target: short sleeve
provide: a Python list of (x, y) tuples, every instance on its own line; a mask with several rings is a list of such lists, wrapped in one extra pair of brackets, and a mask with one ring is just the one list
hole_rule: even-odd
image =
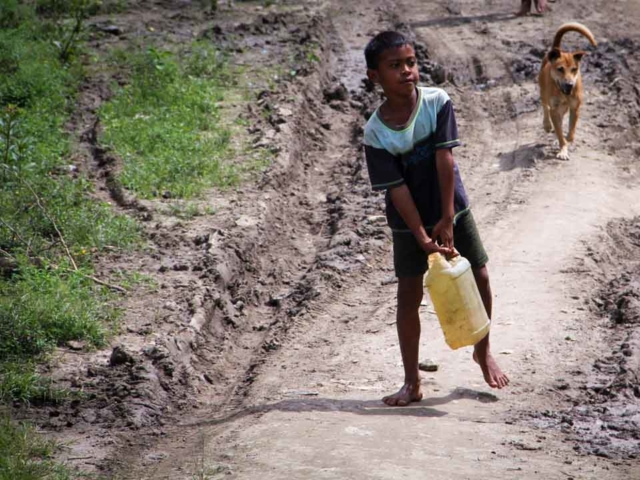
[(458, 135), (458, 130), (453, 107), (451, 100), (447, 100), (438, 111), (436, 125), (435, 140), (434, 144), (436, 149), (450, 148), (461, 145)]
[(368, 171), (373, 190), (384, 190), (402, 185), (405, 181), (402, 172), (398, 159), (386, 150), (378, 148), (365, 144), (364, 148)]

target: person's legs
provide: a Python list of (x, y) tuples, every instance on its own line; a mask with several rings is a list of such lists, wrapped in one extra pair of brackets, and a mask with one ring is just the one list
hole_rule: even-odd
[(420, 321), (419, 314), (419, 308), (423, 295), (423, 279), (421, 275), (416, 277), (398, 277), (397, 314), (397, 329), (405, 376), (404, 384), (398, 392), (383, 398), (383, 402), (391, 406), (405, 406), (412, 402), (420, 401), (422, 397), (420, 386), (420, 379), (418, 367), (419, 361)]
[[(491, 354), (490, 348), (489, 333), (474, 347), (473, 359), (480, 365), (487, 384), (493, 388), (502, 388), (509, 384), (509, 378), (502, 372), (497, 363)], [(486, 311), (489, 318), (491, 318), (492, 312), (492, 294), (489, 279), (488, 270), (486, 265), (481, 267), (472, 269)]]

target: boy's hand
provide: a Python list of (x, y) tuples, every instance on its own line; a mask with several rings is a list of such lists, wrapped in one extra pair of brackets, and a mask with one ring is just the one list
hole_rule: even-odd
[(448, 257), (453, 254), (453, 249), (438, 245), (433, 239), (429, 239), (421, 244), (422, 249), (426, 252), (427, 256), (433, 253), (439, 253), (444, 255)]
[(435, 226), (432, 233), (432, 237), (435, 239), (439, 239), (443, 246), (453, 252), (454, 247), (453, 242), (453, 217), (443, 217)]

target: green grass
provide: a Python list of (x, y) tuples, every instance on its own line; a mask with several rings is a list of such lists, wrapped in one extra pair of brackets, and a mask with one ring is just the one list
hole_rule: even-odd
[(0, 365), (0, 401), (5, 403), (16, 401), (27, 405), (32, 404), (55, 403), (59, 403), (75, 395), (70, 391), (54, 387), (51, 380), (38, 374), (35, 365), (29, 362), (12, 363), (3, 361)]
[[(41, 0), (29, 4), (0, 0), (0, 65), (0, 258), (14, 265), (11, 272), (0, 270), (0, 402), (58, 401), (62, 395), (52, 389), (48, 381), (35, 373), (34, 362), (44, 361), (53, 348), (70, 340), (83, 340), (89, 348), (103, 345), (117, 318), (117, 312), (110, 306), (111, 294), (88, 278), (92, 273), (92, 258), (107, 248), (133, 248), (141, 242), (139, 227), (130, 217), (116, 214), (109, 204), (92, 200), (92, 183), (81, 174), (71, 174), (71, 140), (65, 130), (84, 71), (79, 59), (72, 56), (63, 61), (56, 43), (62, 34), (57, 20), (39, 18), (38, 13), (43, 13), (53, 18), (64, 14), (70, 3), (59, 0)], [(68, 257), (67, 248), (80, 269), (77, 273)]]
[(115, 97), (101, 108), (100, 114), (104, 129), (100, 141), (114, 151), (123, 161), (123, 170), (119, 178), (123, 186), (143, 197), (194, 198), (209, 186), (223, 187), (237, 183), (239, 176), (236, 166), (226, 161), (233, 153), (229, 145), (230, 131), (221, 121), (219, 104), (223, 99), (223, 88), (232, 78), (226, 65), (224, 56), (213, 47), (196, 43), (179, 59), (174, 53), (150, 49), (135, 54), (113, 53), (112, 58), (129, 69), (131, 76), (130, 83), (119, 89)]
[(0, 480), (69, 480), (77, 477), (66, 467), (51, 459), (57, 447), (53, 441), (47, 440), (38, 435), (31, 426), (25, 423), (13, 423), (7, 415), (1, 415), (0, 420)]
[(106, 337), (108, 325), (113, 325), (118, 313), (109, 304), (110, 295), (104, 287), (99, 287), (81, 273), (66, 269), (48, 269), (22, 264), (19, 273), (11, 282), (0, 283), (0, 362), (18, 358), (37, 357), (70, 340), (83, 340), (92, 346), (98, 347), (103, 345)]

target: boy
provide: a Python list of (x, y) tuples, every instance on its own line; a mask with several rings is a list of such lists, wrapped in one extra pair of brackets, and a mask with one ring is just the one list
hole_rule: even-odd
[[(386, 213), (388, 223), (392, 230), (395, 274), (398, 278), (397, 311), (397, 328), (405, 375), (404, 386), (396, 393), (382, 399), (389, 406), (404, 406), (422, 399), (418, 366), (420, 327), (419, 308), (423, 295), (423, 276), (427, 269), (427, 258), (430, 253), (453, 254), (454, 248), (469, 260), (487, 312), (491, 318), (492, 299), (486, 263), (488, 259), (481, 242), (471, 213), (466, 195), (451, 149), (460, 144), (452, 103), (443, 89), (417, 87), (419, 76), (414, 49), (411, 43), (399, 33), (388, 31), (379, 34), (369, 42), (365, 50), (368, 78), (382, 87), (387, 98), (367, 122), (364, 133), (364, 145), (369, 175), (374, 190), (386, 190)], [(475, 346), (473, 358), (480, 365), (486, 382), (493, 388), (502, 388), (510, 382), (491, 355), (488, 335)]]

